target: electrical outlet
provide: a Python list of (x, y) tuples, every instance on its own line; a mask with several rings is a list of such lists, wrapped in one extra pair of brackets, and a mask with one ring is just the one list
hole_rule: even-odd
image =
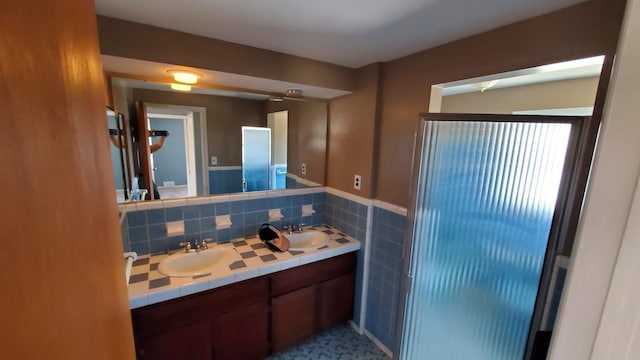
[(218, 162), (217, 156), (211, 156), (211, 165), (215, 166), (216, 164), (217, 166)]
[(307, 167), (305, 163), (304, 162), (301, 166), (301, 171), (303, 175), (306, 175), (307, 169)]
[(361, 189), (361, 176), (359, 175), (354, 175), (354, 189), (359, 190)]

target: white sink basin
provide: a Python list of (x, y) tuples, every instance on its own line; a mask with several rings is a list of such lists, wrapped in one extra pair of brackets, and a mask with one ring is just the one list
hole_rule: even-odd
[(310, 230), (299, 233), (285, 234), (290, 243), (290, 250), (302, 250), (317, 249), (324, 246), (329, 242), (330, 238), (327, 234), (320, 231)]
[(210, 274), (218, 268), (226, 266), (236, 260), (236, 252), (231, 248), (226, 247), (224, 248), (212, 248), (198, 252), (186, 253), (182, 253), (169, 256), (160, 262), (158, 266), (158, 271), (163, 275), (175, 277), (190, 277)]

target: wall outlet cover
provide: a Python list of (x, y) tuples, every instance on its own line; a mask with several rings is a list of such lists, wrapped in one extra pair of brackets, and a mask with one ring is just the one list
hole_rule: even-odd
[(305, 163), (304, 162), (301, 166), (301, 171), (303, 175), (306, 175), (307, 167)]
[(217, 165), (218, 163), (218, 161), (217, 156), (211, 156), (211, 165)]
[(354, 174), (354, 189), (359, 190), (361, 189), (361, 176), (356, 174), (355, 176)]

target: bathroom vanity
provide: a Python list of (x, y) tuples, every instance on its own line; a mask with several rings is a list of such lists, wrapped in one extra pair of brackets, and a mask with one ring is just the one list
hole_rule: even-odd
[[(259, 239), (244, 239), (225, 245), (235, 247), (240, 259), (219, 273), (194, 279), (156, 277), (152, 270), (146, 275), (149, 280), (135, 282), (130, 287), (133, 326), (138, 359), (258, 359), (287, 348), (337, 324), (345, 322), (352, 318), (355, 286), (356, 251), (360, 248), (360, 242), (335, 230), (323, 227), (324, 231), (331, 233), (331, 241), (322, 249), (276, 253), (262, 247)], [(141, 260), (152, 269), (157, 268), (153, 263), (167, 256), (161, 255)], [(148, 290), (140, 296), (141, 289), (168, 280), (173, 284)], [(134, 269), (133, 279), (142, 273)], [(139, 298), (146, 296), (146, 305)], [(240, 262), (247, 266), (239, 267)]]

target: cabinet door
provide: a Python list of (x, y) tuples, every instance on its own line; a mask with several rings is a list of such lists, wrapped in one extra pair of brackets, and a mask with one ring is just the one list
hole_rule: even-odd
[(316, 327), (316, 285), (312, 285), (307, 287), (273, 298), (271, 304), (271, 311), (272, 315), (271, 330), (273, 353), (278, 352), (314, 335)]
[(268, 306), (265, 304), (256, 304), (219, 316), (213, 323), (214, 360), (258, 360), (264, 358), (268, 353), (268, 333), (269, 327)]
[(137, 354), (139, 359), (164, 360), (188, 359), (191, 360), (210, 360), (212, 357), (212, 350), (210, 326), (210, 321), (203, 321), (197, 323), (191, 324), (155, 335), (142, 340), (137, 346)]
[(318, 331), (322, 331), (330, 328), (335, 325), (345, 322), (353, 318), (353, 310), (355, 283), (355, 277), (354, 272), (334, 279), (323, 282), (317, 285), (318, 297)]

